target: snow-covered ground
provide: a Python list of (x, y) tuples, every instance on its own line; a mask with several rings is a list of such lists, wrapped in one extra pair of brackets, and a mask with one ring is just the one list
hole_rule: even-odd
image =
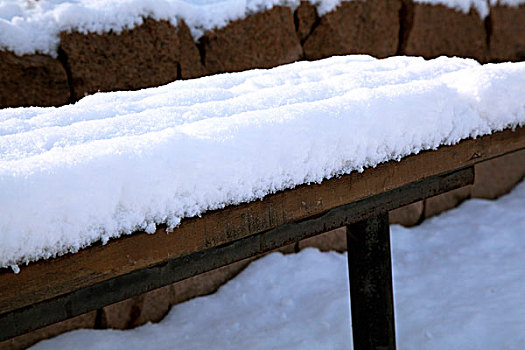
[[(48, 54), (56, 57), (59, 44), (61, 31), (71, 31), (104, 33), (111, 30), (117, 33), (125, 29), (129, 29), (141, 24), (144, 18), (148, 17), (158, 20), (167, 20), (176, 26), (179, 19), (183, 19), (188, 25), (195, 39), (199, 39), (205, 31), (226, 26), (230, 22), (279, 5), (288, 6), (295, 10), (301, 0), (132, 0), (0, 0), (0, 50), (5, 49), (12, 51), (19, 55), (38, 53)], [(489, 14), (488, 0), (413, 0), (421, 3), (440, 4), (466, 13), (471, 9), (476, 10), (483, 19)], [(309, 0), (315, 5), (320, 16), (332, 11), (343, 1), (355, 1), (353, 0)], [(516, 6), (525, 3), (525, 0), (490, 0), (491, 5), (498, 3), (510, 6)]]
[[(496, 201), (470, 200), (455, 209), (428, 220), (414, 228), (391, 227), (398, 348), (419, 350), (428, 349), (488, 349), (525, 349), (525, 199), (525, 181), (509, 194)], [(272, 254), (253, 263), (237, 277), (222, 287), (215, 294), (195, 299), (174, 307), (163, 321), (127, 331), (105, 330), (79, 330), (37, 344), (34, 349), (252, 349), (345, 349), (350, 347), (350, 332), (346, 258), (346, 254), (324, 253), (311, 249), (292, 255)]]
[(300, 62), (271, 69), (219, 75), (187, 81), (178, 81), (161, 87), (129, 92), (100, 93), (59, 108), (20, 108), (0, 110), (0, 266), (5, 267), (39, 259), (76, 251), (96, 241), (103, 241), (141, 229), (153, 233), (158, 222), (176, 227), (182, 218), (199, 215), (206, 211), (262, 198), (269, 193), (375, 166), (380, 163), (466, 139), (525, 124), (525, 102), (522, 95), (525, 82), (525, 62), (482, 65), (469, 59), (443, 58), (428, 61), (413, 57), (396, 57), (380, 60), (365, 56), (344, 56), (313, 62)]

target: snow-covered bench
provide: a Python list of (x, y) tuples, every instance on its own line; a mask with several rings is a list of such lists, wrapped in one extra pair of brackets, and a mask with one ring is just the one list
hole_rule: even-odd
[(473, 164), (525, 148), (525, 104), (521, 93), (525, 82), (525, 63), (479, 66), (475, 61), (443, 58), (427, 62), (418, 58), (392, 58), (380, 61), (364, 56), (348, 56), (313, 62), (303, 62), (272, 69), (214, 76), (141, 91), (99, 94), (85, 98), (76, 104), (55, 109), (32, 108), (0, 110), (0, 263), (18, 273), (4, 269), (0, 274), (0, 340), (78, 315), (189, 277), (345, 225), (349, 226), (349, 261), (355, 347), (395, 346), (387, 211), (473, 182)]

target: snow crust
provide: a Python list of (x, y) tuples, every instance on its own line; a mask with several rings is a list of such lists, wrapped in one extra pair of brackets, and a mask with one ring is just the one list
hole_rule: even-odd
[[(166, 20), (176, 26), (179, 20), (184, 19), (196, 41), (207, 31), (225, 26), (230, 22), (279, 5), (288, 6), (295, 10), (301, 0), (127, 0), (0, 0), (0, 50), (9, 50), (18, 55), (40, 53), (56, 57), (59, 44), (61, 31), (70, 31), (102, 33), (112, 31), (118, 33), (126, 29), (130, 29), (143, 23), (144, 18), (148, 17), (157, 20)], [(485, 18), (489, 12), (488, 0), (413, 0), (420, 3), (439, 4), (467, 13), (472, 8), (478, 11), (481, 17)], [(317, 12), (321, 16), (333, 10), (343, 1), (355, 1), (353, 0), (308, 0), (317, 7)], [(525, 0), (499, 0), (499, 3), (510, 6), (517, 6), (525, 3)], [(498, 0), (490, 0), (491, 4), (495, 4)]]
[(139, 229), (154, 233), (157, 223), (167, 223), (172, 229), (185, 217), (197, 216), (208, 210), (259, 199), (270, 193), (348, 173), (412, 154), (525, 123), (525, 101), (522, 96), (525, 83), (525, 63), (479, 64), (472, 59), (440, 58), (429, 61), (413, 57), (396, 57), (380, 60), (365, 56), (340, 56), (314, 62), (301, 62), (272, 69), (217, 75), (138, 91), (101, 93), (86, 97), (75, 104), (56, 108), (21, 108), (0, 110), (0, 265), (5, 267), (78, 250), (100, 240), (105, 243), (110, 239)]
[[(522, 183), (510, 194), (495, 201), (469, 200), (457, 208), (409, 229), (391, 225), (394, 283), (395, 315), (397, 327), (397, 346), (401, 349), (473, 349), (525, 349), (525, 269), (525, 183)], [(271, 254), (253, 263), (238, 276), (219, 289), (217, 293), (174, 306), (163, 321), (127, 331), (107, 330), (77, 330), (37, 344), (34, 349), (166, 349), (349, 349), (351, 339), (346, 254), (324, 253), (310, 249), (291, 255)]]

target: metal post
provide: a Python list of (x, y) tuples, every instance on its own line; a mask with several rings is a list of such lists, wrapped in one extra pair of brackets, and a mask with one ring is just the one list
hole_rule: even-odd
[(384, 349), (395, 349), (395, 331), (391, 260), (389, 222), (388, 212), (347, 226), (348, 264), (349, 268), (353, 342), (355, 350)]

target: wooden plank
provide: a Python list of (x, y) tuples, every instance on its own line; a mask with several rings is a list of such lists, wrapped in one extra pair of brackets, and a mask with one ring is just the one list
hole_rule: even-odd
[(207, 213), (201, 217), (184, 220), (174, 232), (166, 234), (160, 226), (155, 235), (139, 233), (112, 241), (106, 245), (96, 245), (75, 254), (30, 264), (21, 268), (21, 272), (17, 275), (5, 270), (0, 274), (0, 314), (55, 297), (138, 270), (165, 263), (171, 259), (211, 248), (286, 224), (320, 214), (336, 207), (381, 193), (433, 176), (469, 166), (481, 161), (525, 148), (525, 128), (521, 127), (514, 131), (508, 130), (474, 140), (466, 140), (456, 145), (407, 157), (400, 162), (392, 161), (360, 173), (354, 173), (326, 181), (319, 185), (302, 186), (268, 196), (264, 200), (226, 208), (222, 210)]
[(162, 264), (135, 271), (47, 300), (4, 314), (0, 314), (0, 340), (69, 318), (74, 316), (145, 292), (246, 258), (254, 256), (329, 230), (387, 213), (390, 210), (419, 200), (473, 183), (475, 170), (471, 167), (447, 174), (434, 176), (405, 186), (332, 209), (322, 215), (298, 222), (285, 224), (270, 230), (243, 238), (230, 243), (174, 259)]
[(390, 240), (389, 221), (388, 213), (346, 226), (347, 228), (348, 261), (350, 285), (350, 295), (352, 322), (352, 329), (354, 350), (383, 349), (396, 349), (394, 311), (393, 286)]

